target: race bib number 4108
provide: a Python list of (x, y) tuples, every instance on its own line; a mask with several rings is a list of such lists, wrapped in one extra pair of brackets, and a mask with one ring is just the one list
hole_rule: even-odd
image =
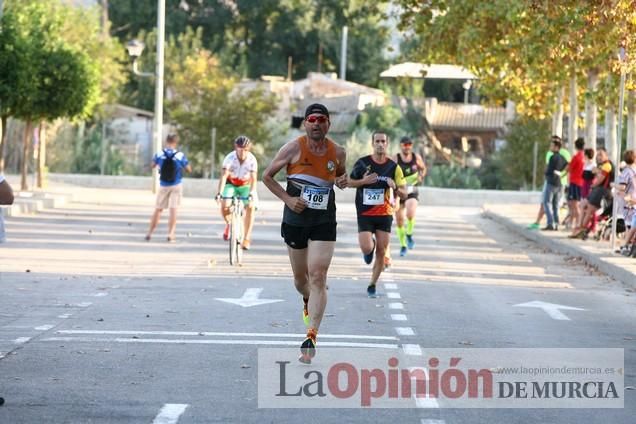
[(328, 205), (330, 191), (330, 187), (324, 187), (304, 186), (302, 192), (302, 197), (307, 203), (307, 207), (311, 209), (326, 210)]

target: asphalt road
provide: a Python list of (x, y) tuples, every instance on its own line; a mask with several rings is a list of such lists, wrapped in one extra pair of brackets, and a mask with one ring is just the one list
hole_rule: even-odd
[[(554, 408), (455, 408), (442, 402), (411, 402), (399, 408), (317, 408), (307, 409), (259, 408), (258, 375), (258, 348), (297, 348), (305, 331), (300, 316), (301, 301), (294, 289), (285, 248), (280, 236), (281, 203), (263, 201), (257, 215), (252, 247), (241, 268), (228, 265), (226, 244), (220, 239), (223, 226), (212, 202), (186, 198), (179, 220), (177, 243), (165, 242), (165, 217), (151, 243), (143, 240), (152, 206), (150, 195), (100, 191), (101, 202), (79, 202), (31, 216), (9, 218), (7, 224), (9, 242), (0, 247), (0, 395), (7, 401), (0, 409), (0, 423), (326, 423), (391, 422), (427, 424), (494, 423), (633, 423), (636, 412), (636, 294), (574, 259), (556, 255), (508, 233), (470, 208), (419, 208), (414, 249), (401, 259), (393, 240), (393, 267), (383, 275), (378, 299), (368, 299), (365, 290), (370, 273), (358, 250), (354, 211), (351, 205), (339, 206), (339, 237), (329, 276), (329, 302), (319, 337), (319, 350), (334, 347), (349, 349), (373, 348), (422, 358), (439, 348), (624, 348), (624, 409)], [(553, 310), (514, 306), (535, 301), (580, 308)], [(246, 307), (239, 305), (252, 299), (277, 301)], [(236, 299), (234, 304), (217, 299)]]

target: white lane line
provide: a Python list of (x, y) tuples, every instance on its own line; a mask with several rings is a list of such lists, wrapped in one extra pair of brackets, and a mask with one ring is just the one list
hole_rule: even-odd
[[(422, 374), (412, 374), (411, 380), (415, 382), (415, 386), (414, 391), (412, 397), (416, 404), (416, 408), (439, 408), (439, 404), (436, 398), (427, 397), (429, 395), (423, 396), (418, 396), (417, 389), (418, 384), (423, 380), (430, 381), (427, 368), (417, 367), (411, 367), (407, 370), (412, 373), (416, 371), (422, 371)], [(426, 384), (423, 388), (426, 389)], [(424, 378), (421, 377), (423, 373)]]
[(69, 313), (64, 314), (58, 315), (58, 318), (63, 319), (67, 319), (71, 316), (73, 315)]
[(88, 307), (92, 305), (92, 302), (81, 302), (74, 305), (72, 306), (76, 306), (79, 307), (84, 308)]
[(421, 419), (421, 420), (420, 424), (446, 424), (445, 420), (431, 419)]
[(413, 336), (415, 335), (414, 330), (410, 327), (396, 327), (395, 329), (399, 336)]
[(391, 284), (385, 283), (384, 286), (386, 290), (397, 290), (398, 288), (397, 284), (389, 283)]
[(154, 419), (152, 424), (176, 424), (181, 416), (189, 405), (187, 404), (165, 404), (160, 410), (158, 415)]
[(438, 408), (440, 407), (438, 402), (436, 398), (424, 397), (414, 397), (415, 402), (417, 408), (423, 408), (427, 409), (434, 408)]
[(396, 309), (403, 310), (404, 308), (404, 307), (403, 303), (395, 302), (393, 303), (389, 303), (388, 305), (389, 309)]
[[(114, 330), (60, 330), (55, 333), (60, 334), (79, 335), (83, 334), (100, 335), (163, 335), (186, 336), (214, 336), (221, 337), (225, 336), (234, 337), (270, 337), (293, 338), (305, 337), (305, 334), (283, 333), (242, 333), (220, 332), (190, 332), (168, 331), (132, 331), (124, 330), (120, 331)], [(393, 336), (377, 336), (355, 335), (346, 335), (320, 334), (321, 340), (326, 338), (339, 339), (358, 339), (381, 340), (398, 340)]]
[(40, 326), (33, 328), (38, 331), (47, 331), (55, 327), (53, 326), (55, 325), (44, 325)]
[(395, 321), (407, 321), (407, 319), (406, 315), (402, 314), (391, 314), (391, 319)]
[(90, 296), (95, 297), (103, 297), (108, 296), (108, 293), (104, 292), (100, 292), (93, 294)]
[(16, 344), (23, 344), (31, 340), (31, 337), (21, 337), (14, 340), (15, 345)]
[(401, 295), (399, 293), (395, 292), (387, 292), (386, 294), (388, 299), (401, 299)]
[[(208, 340), (186, 339), (146, 339), (124, 338), (101, 338), (79, 337), (49, 337), (41, 340), (44, 341), (67, 342), (78, 342), (99, 343), (112, 342), (121, 343), (180, 344), (201, 344), (224, 345), (270, 345), (297, 346), (297, 341), (271, 340)], [(341, 342), (329, 342), (321, 341), (320, 346), (339, 347), (357, 347), (372, 348), (395, 349), (399, 348), (397, 344), (367, 343)]]
[(403, 350), (406, 355), (417, 356), (422, 356), (423, 354), (421, 347), (417, 344), (403, 344), (402, 347)]

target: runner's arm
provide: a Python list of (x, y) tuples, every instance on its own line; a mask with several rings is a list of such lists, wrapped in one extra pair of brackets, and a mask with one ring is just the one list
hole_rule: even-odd
[(229, 169), (225, 168), (222, 168), (222, 173), (219, 179), (217, 190), (217, 197), (221, 195), (222, 195), (223, 192), (226, 184), (227, 178), (229, 175)]
[(427, 168), (425, 163), (423, 159), (419, 154), (415, 154), (416, 156), (416, 162), (418, 169), (418, 184), (422, 182), (427, 173)]
[(404, 177), (403, 172), (400, 166), (397, 166), (395, 171), (393, 180), (396, 187), (395, 190), (396, 194), (401, 198), (407, 198), (407, 188), (406, 181)]
[(364, 164), (359, 159), (354, 165), (348, 181), (349, 182), (348, 186), (352, 188), (356, 188), (375, 183), (378, 177), (376, 173), (369, 173)]
[(335, 184), (338, 188), (342, 189), (347, 188), (349, 183), (348, 178), (346, 171), (346, 151), (342, 146), (336, 145), (337, 162), (336, 175), (336, 179)]
[(295, 212), (299, 213), (303, 210), (305, 206), (301, 207), (296, 203), (300, 202), (304, 205), (304, 200), (299, 197), (291, 197), (278, 182), (274, 178), (279, 171), (290, 163), (293, 163), (295, 159), (300, 153), (298, 144), (295, 140), (285, 144), (279, 151), (266, 169), (263, 174), (263, 182), (268, 189), (277, 197), (283, 201), (287, 206)]

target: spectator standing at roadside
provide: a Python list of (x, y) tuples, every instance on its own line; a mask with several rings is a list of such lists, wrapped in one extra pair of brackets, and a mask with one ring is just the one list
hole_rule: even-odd
[(569, 163), (567, 168), (568, 172), (568, 182), (567, 197), (569, 212), (569, 220), (570, 226), (577, 226), (580, 218), (580, 205), (582, 189), (584, 181), (583, 178), (583, 169), (585, 164), (584, 153), (584, 141), (582, 138), (578, 138), (575, 142), (575, 147), (576, 153)]
[(179, 137), (175, 134), (169, 134), (166, 140), (166, 146), (161, 153), (157, 153), (153, 159), (152, 167), (159, 167), (160, 179), (160, 186), (157, 193), (155, 210), (151, 218), (149, 229), (144, 239), (149, 242), (153, 232), (158, 224), (163, 209), (168, 208), (170, 212), (169, 217), (167, 241), (172, 242), (176, 241), (175, 234), (177, 215), (177, 211), (181, 201), (182, 193), (182, 176), (183, 170), (191, 173), (191, 167), (184, 153), (178, 150), (177, 146)]
[(559, 202), (561, 194), (562, 185), (561, 180), (562, 171), (567, 167), (567, 160), (558, 152), (561, 148), (561, 141), (553, 138), (551, 146), (552, 155), (546, 167), (545, 176), (545, 185), (543, 202), (543, 206), (547, 221), (547, 225), (541, 230), (557, 230), (559, 221), (558, 215), (559, 209)]
[[(535, 222), (529, 224), (527, 228), (531, 230), (539, 229), (541, 220), (545, 214), (543, 199), (546, 195), (546, 184), (544, 180), (541, 197), (542, 201), (541, 201), (540, 205)], [(565, 158), (568, 163), (570, 159), (570, 153), (562, 146), (559, 152), (563, 158)], [(550, 147), (545, 156), (545, 161), (546, 165), (547, 165), (553, 153)], [(567, 175), (563, 174), (561, 177), (561, 181), (563, 185), (567, 184)], [(553, 135), (551, 138), (551, 142), (555, 140), (561, 142), (561, 138), (557, 135)]]

